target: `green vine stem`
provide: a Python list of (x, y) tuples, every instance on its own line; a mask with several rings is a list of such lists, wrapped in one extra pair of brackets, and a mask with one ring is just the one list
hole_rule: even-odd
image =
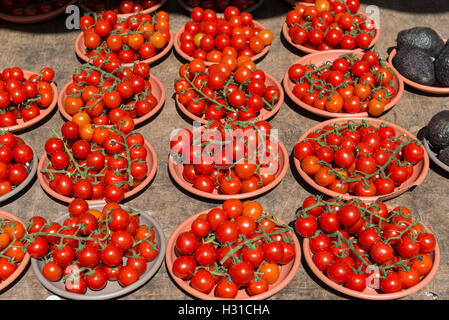
[[(393, 217), (404, 216), (404, 213), (397, 211), (390, 211), (389, 218), (381, 217), (375, 213), (380, 208), (379, 203), (374, 202), (367, 204), (357, 199), (346, 202), (342, 199), (337, 197), (328, 201), (324, 201), (321, 196), (314, 196), (316, 203), (306, 208), (299, 208), (296, 213), (296, 218), (303, 218), (309, 216), (308, 211), (318, 207), (323, 207), (325, 212), (333, 212), (335, 207), (342, 207), (349, 203), (356, 205), (360, 212), (362, 217), (366, 224), (366, 228), (372, 228), (381, 239), (381, 226), (386, 223), (398, 226), (404, 221), (393, 221)], [(380, 265), (370, 264), (367, 259), (369, 255), (360, 253), (354, 248), (354, 238), (347, 238), (339, 231), (329, 234), (317, 229), (317, 233), (310, 238), (313, 238), (322, 233), (326, 234), (330, 238), (337, 238), (334, 242), (338, 247), (344, 244), (348, 247), (342, 250), (344, 252), (338, 257), (343, 258), (348, 256), (348, 249), (361, 263), (357, 269), (352, 268), (354, 272), (361, 273), (363, 266), (380, 271), (381, 277), (385, 277), (387, 273), (386, 271), (400, 267), (404, 270), (408, 269), (408, 262), (415, 259), (420, 259), (420, 255), (405, 259), (401, 258), (396, 262), (385, 265)], [(381, 241), (388, 245), (393, 240), (401, 239), (404, 235), (411, 231), (414, 226), (422, 224), (418, 221), (412, 221), (395, 236)], [(374, 217), (378, 219), (377, 225), (372, 223)], [(417, 238), (412, 233), (411, 238)]]
[[(242, 235), (240, 240), (242, 240), (237, 246), (233, 247), (229, 247), (230, 250), (228, 252), (220, 261), (221, 265), (231, 257), (235, 257), (233, 255), (245, 246), (250, 246), (258, 241), (262, 239), (271, 239), (272, 236), (280, 234), (293, 234), (293, 229), (289, 226), (281, 223), (275, 218), (271, 217), (265, 213), (261, 215), (261, 217), (256, 221), (259, 222), (264, 218), (268, 219), (276, 224), (276, 227), (281, 228), (268, 233), (262, 228), (260, 226), (259, 229), (254, 232), (257, 233), (261, 233), (260, 235), (249, 239), (246, 236)], [(290, 238), (291, 241), (291, 235)]]
[[(100, 171), (100, 173), (94, 174), (89, 173), (89, 170), (94, 168), (87, 166), (81, 167), (75, 158), (68, 144), (56, 131), (52, 130), (53, 134), (58, 138), (62, 140), (64, 144), (64, 150), (68, 155), (72, 164), (75, 168), (74, 172), (70, 172), (65, 169), (60, 170), (50, 169), (51, 165), (50, 158), (46, 168), (39, 170), (43, 173), (48, 173), (50, 182), (54, 179), (54, 174), (63, 174), (68, 176), (71, 178), (72, 176), (79, 177), (82, 179), (93, 178), (95, 179), (106, 176), (103, 172), (105, 168)], [(125, 158), (127, 162), (127, 168), (112, 171), (119, 176), (124, 170), (128, 177), (128, 181), (120, 181), (114, 184), (119, 187), (125, 183), (128, 183), (131, 188), (134, 182), (134, 179), (131, 173), (131, 167), (133, 162), (144, 162), (138, 158), (131, 160), (131, 154), (130, 156), (131, 149), (127, 142), (127, 138), (135, 132), (133, 131), (125, 135), (120, 129), (122, 122), (120, 122), (118, 127), (107, 128), (113, 131), (113, 133), (123, 138), (123, 142), (116, 142), (123, 146), (126, 155), (119, 154), (113, 155), (115, 156)], [(137, 144), (132, 146), (138, 148), (143, 147), (143, 146)], [(96, 127), (103, 129), (105, 126), (100, 126), (92, 125)]]
[[(413, 143), (420, 145), (422, 144), (416, 139), (411, 139), (406, 135), (405, 134), (386, 139), (391, 142), (397, 143), (397, 147), (393, 150), (385, 150), (389, 153), (389, 157), (385, 164), (381, 166), (377, 165), (377, 170), (370, 174), (355, 170), (352, 175), (343, 175), (340, 169), (334, 169), (332, 165), (326, 161), (320, 160), (316, 163), (329, 167), (328, 174), (335, 174), (342, 182), (347, 183), (363, 181), (366, 187), (368, 184), (368, 180), (377, 175), (384, 177), (386, 176), (385, 171), (392, 162), (398, 160), (394, 157), (407, 145)], [(317, 137), (308, 137), (302, 141), (314, 141), (321, 146), (326, 146), (325, 140), (328, 135), (333, 134), (337, 136), (341, 136), (341, 131), (347, 129), (351, 131), (358, 127), (370, 127), (369, 121), (363, 120), (360, 122), (356, 122), (352, 120), (348, 120), (346, 124), (342, 125), (336, 124), (329, 125), (334, 129), (330, 130), (319, 129), (314, 132), (321, 135)], [(399, 165), (412, 166), (412, 164), (404, 161)], [(339, 147), (332, 146), (335, 149)], [(360, 174), (360, 178), (356, 176)]]

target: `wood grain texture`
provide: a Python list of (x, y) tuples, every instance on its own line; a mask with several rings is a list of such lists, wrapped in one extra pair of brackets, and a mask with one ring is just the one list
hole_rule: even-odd
[[(218, 203), (195, 198), (186, 194), (173, 183), (168, 173), (167, 160), (170, 131), (190, 125), (179, 116), (173, 97), (173, 84), (181, 64), (180, 60), (173, 53), (165, 60), (150, 71), (161, 80), (167, 89), (167, 99), (164, 107), (155, 119), (138, 129), (155, 148), (159, 160), (156, 178), (145, 192), (126, 203), (134, 207), (152, 211), (168, 237), (178, 224), (194, 213), (213, 207)], [(71, 75), (80, 64), (74, 50), (74, 41), (79, 31), (69, 31), (65, 29), (65, 16), (48, 22), (32, 25), (14, 25), (0, 21), (0, 68), (19, 66), (24, 69), (38, 71), (45, 65), (55, 69), (58, 88), (62, 88), (71, 79)], [(422, 185), (388, 202), (392, 205), (403, 205), (409, 208), (430, 227), (437, 237), (441, 251), (441, 263), (438, 273), (430, 284), (419, 292), (403, 299), (430, 299), (424, 292), (431, 291), (439, 294), (441, 299), (446, 299), (449, 291), (448, 235), (447, 228), (449, 205), (449, 178), (432, 165), (432, 169)], [(432, 27), (444, 37), (449, 37), (445, 26), (449, 25), (449, 9), (446, 0), (427, 1), (427, 6), (423, 5), (426, 1), (393, 1), (370, 1), (380, 6), (381, 37), (374, 49), (386, 58), (388, 48), (394, 46), (397, 31), (419, 25)], [(266, 0), (264, 5), (253, 13), (254, 18), (273, 31), (275, 37), (271, 50), (258, 66), (280, 81), (288, 67), (299, 58), (300, 53), (285, 46), (286, 42), (281, 40), (281, 27), (286, 14), (291, 6), (280, 0)], [(434, 113), (448, 108), (448, 97), (422, 94), (407, 87), (403, 97), (395, 107), (381, 118), (406, 128), (414, 134), (428, 122)], [(315, 191), (306, 186), (291, 167), (285, 178), (278, 187), (259, 199), (264, 208), (286, 221), (292, 221), (296, 210), (307, 196)], [(27, 191), (12, 201), (0, 204), (1, 208), (24, 219), (40, 214), (49, 220), (68, 210), (65, 205), (55, 201), (46, 194), (36, 180)], [(289, 152), (303, 132), (322, 120), (303, 111), (287, 100), (271, 122), (273, 128), (279, 129), (280, 138)], [(314, 277), (303, 261), (293, 281), (272, 299), (346, 299), (327, 288)], [(158, 273), (145, 286), (122, 299), (192, 299), (173, 284), (164, 263)], [(12, 287), (0, 293), (0, 299), (45, 299), (51, 294), (39, 282), (29, 267), (26, 272)], [(48, 120), (32, 130), (19, 134), (27, 140), (41, 156), (44, 151), (44, 141), (51, 136), (51, 129), (59, 129), (65, 120), (56, 111)], [(188, 21), (188, 17), (175, 1), (169, 1), (163, 9), (170, 13), (171, 30), (175, 32)]]

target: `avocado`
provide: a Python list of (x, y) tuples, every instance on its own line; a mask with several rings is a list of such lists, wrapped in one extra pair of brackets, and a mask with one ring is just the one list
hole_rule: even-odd
[(436, 152), (449, 146), (449, 110), (445, 110), (438, 113), (433, 116), (428, 124), (427, 133), (427, 138), (433, 148), (434, 148)]
[(432, 61), (430, 56), (424, 51), (418, 48), (408, 47), (404, 47), (399, 49), (392, 61), (394, 66), (399, 72), (402, 75), (408, 79), (421, 84), (426, 85), (433, 85), (435, 82), (435, 74), (434, 65)]
[(441, 52), (439, 57), (438, 58), (434, 63), (435, 73), (436, 78), (441, 85), (447, 87), (449, 87), (449, 41), (445, 46)]
[(414, 47), (419, 48), (423, 50), (429, 55), (435, 58), (437, 58), (444, 46), (444, 42), (440, 36), (432, 29), (427, 27), (415, 27), (410, 29), (400, 31), (397, 36), (397, 48), (400, 49), (404, 47)]
[(449, 147), (445, 147), (447, 148), (442, 149), (439, 153), (437, 157), (437, 158), (445, 164), (449, 166)]

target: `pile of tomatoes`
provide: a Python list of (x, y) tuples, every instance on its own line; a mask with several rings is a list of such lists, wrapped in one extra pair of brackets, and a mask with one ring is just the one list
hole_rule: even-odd
[(25, 1), (5, 0), (0, 0), (0, 11), (10, 15), (17, 16), (34, 16), (39, 15), (46, 14), (58, 9), (65, 7), (69, 2), (69, 0), (59, 0), (39, 1), (35, 1), (29, 0)]
[(301, 169), (307, 174), (313, 177), (317, 184), (340, 194), (348, 194), (364, 197), (390, 194), (400, 185), (413, 175), (414, 166), (424, 159), (424, 150), (420, 142), (397, 134), (392, 127), (384, 123), (377, 125), (372, 125), (365, 120), (349, 120), (343, 123), (328, 125), (309, 134), (304, 140), (297, 143), (294, 149), (294, 155), (301, 163)]
[(175, 251), (177, 257), (173, 264), (172, 269), (175, 276), (185, 280), (190, 280), (190, 286), (199, 292), (207, 294), (214, 290), (215, 296), (222, 298), (235, 298), (240, 290), (246, 289), (248, 295), (253, 296), (266, 292), (279, 278), (280, 268), (294, 259), (296, 249), (292, 239), (292, 228), (279, 222), (277, 218), (264, 212), (262, 207), (257, 201), (248, 201), (244, 202), (234, 199), (225, 201), (221, 207), (212, 209), (207, 213), (197, 216), (191, 225), (189, 231), (182, 232), (177, 235)]
[(93, 11), (99, 12), (108, 10), (112, 10), (118, 14), (130, 14), (136, 12), (141, 12), (145, 10), (150, 9), (162, 1), (160, 0), (133, 0), (135, 1), (127, 0), (82, 0), (82, 4), (89, 9)]
[(108, 202), (120, 202), (124, 197), (126, 192), (138, 186), (146, 177), (148, 173), (148, 163), (146, 162), (147, 150), (144, 144), (144, 137), (139, 133), (125, 131), (127, 125), (120, 126), (120, 130), (115, 127), (106, 128), (102, 126), (95, 126), (87, 123), (83, 124), (75, 120), (64, 123), (61, 129), (62, 136), (55, 132), (56, 137), (49, 138), (45, 144), (45, 150), (49, 161), (46, 167), (40, 170), (51, 188), (62, 196), (79, 198), (89, 200), (104, 199)]
[(142, 117), (149, 113), (157, 106), (159, 101), (152, 93), (152, 85), (150, 81), (150, 69), (149, 65), (143, 62), (135, 64), (131, 67), (123, 67), (114, 64), (114, 60), (107, 62), (103, 60), (98, 67), (86, 64), (79, 68), (77, 72), (72, 75), (73, 82), (68, 85), (65, 92), (67, 96), (63, 102), (65, 111), (76, 119), (79, 118), (85, 119), (81, 122), (86, 122), (98, 125), (118, 125), (121, 123), (122, 128), (126, 127), (128, 132), (134, 128), (134, 119)]
[(32, 162), (34, 155), (32, 148), (25, 143), (21, 138), (16, 136), (10, 132), (6, 132), (0, 129), (0, 197), (10, 192), (14, 188), (21, 184), (28, 176), (31, 169)]
[(97, 291), (103, 289), (109, 281), (117, 281), (121, 286), (125, 287), (137, 282), (147, 269), (147, 262), (154, 260), (159, 254), (158, 246), (155, 240), (155, 232), (152, 226), (141, 224), (139, 212), (125, 209), (116, 203), (109, 203), (101, 210), (89, 209), (87, 202), (81, 199), (75, 199), (70, 204), (68, 209), (70, 215), (62, 223), (46, 221), (43, 217), (37, 216), (32, 217), (28, 223), (28, 242), (27, 251), (33, 259), (45, 259), (42, 274), (48, 281), (65, 281), (65, 291), (80, 294), (84, 294), (88, 288)]
[(207, 69), (204, 62), (200, 59), (194, 59), (190, 63), (182, 65), (179, 70), (180, 79), (175, 82), (175, 89), (179, 102), (185, 106), (189, 112), (196, 116), (202, 116), (209, 121), (231, 119), (245, 121), (256, 118), (264, 110), (272, 110), (279, 101), (281, 94), (279, 87), (266, 84), (266, 73), (256, 68), (255, 64), (248, 58), (239, 62), (236, 58), (230, 57), (224, 61), (213, 65)]
[[(433, 234), (425, 230), (422, 224), (414, 219), (410, 211), (405, 207), (401, 206), (390, 209), (382, 202), (376, 202), (368, 204), (355, 200), (346, 202), (336, 199), (325, 201), (318, 197), (310, 196), (304, 200), (302, 208), (298, 213), (296, 224), (296, 230), (303, 237), (310, 238), (309, 246), (313, 256), (313, 262), (320, 271), (326, 272), (329, 279), (350, 289), (361, 292), (367, 288), (367, 284), (383, 293), (392, 293), (413, 287), (431, 271), (433, 263), (433, 253), (436, 247), (436, 240)], [(375, 279), (380, 282), (376, 288)]]
[(39, 74), (34, 74), (25, 79), (24, 71), (18, 67), (6, 68), (0, 72), (0, 127), (10, 127), (18, 124), (18, 118), (25, 122), (32, 120), (40, 115), (40, 110), (49, 107), (55, 98), (51, 83), (54, 77), (54, 72), (51, 68), (45, 67), (41, 70)]
[(4, 218), (0, 218), (0, 283), (8, 279), (15, 271), (20, 263), (24, 259), (26, 252), (26, 242), (24, 238), (26, 231), (23, 225), (16, 221)]
[(366, 49), (370, 46), (375, 34), (374, 22), (357, 12), (361, 6), (359, 0), (347, 0), (343, 1), (331, 0), (316, 0), (314, 5), (309, 5), (299, 4), (291, 11), (286, 15), (286, 23), (288, 27), (288, 33), (293, 42), (311, 49), (318, 50), (344, 49), (351, 50), (358, 48)]
[(353, 113), (366, 112), (372, 116), (379, 116), (384, 112), (385, 108), (397, 94), (393, 81), (394, 77), (391, 69), (373, 51), (368, 51), (359, 57), (349, 54), (343, 55), (332, 61), (327, 61), (319, 66), (313, 65), (293, 64), (288, 70), (289, 79), (294, 82), (293, 93), (298, 99), (315, 108), (333, 113)]
[(84, 43), (87, 49), (86, 54), (93, 60), (97, 59), (101, 57), (105, 59), (113, 57), (118, 59), (125, 64), (129, 64), (139, 60), (147, 60), (151, 58), (167, 46), (171, 38), (168, 12), (160, 11), (154, 17), (149, 14), (136, 14), (122, 20), (118, 20), (117, 15), (114, 11), (109, 10), (103, 13), (99, 13), (94, 16), (89, 15), (83, 16), (80, 20), (80, 26), (83, 31)]
[(270, 45), (273, 40), (273, 33), (267, 29), (262, 30), (254, 25), (252, 14), (248, 13), (241, 13), (237, 7), (231, 6), (225, 9), (223, 18), (219, 18), (213, 10), (198, 7), (194, 8), (191, 14), (192, 21), (186, 23), (179, 39), (180, 43), (180, 48), (186, 55), (206, 61), (218, 63), (222, 60), (224, 56), (246, 56), (251, 57), (263, 51), (265, 47)]
[(271, 126), (267, 121), (259, 121), (251, 125), (238, 122), (225, 123), (215, 122), (200, 133), (192, 132), (188, 129), (181, 129), (172, 138), (170, 142), (171, 153), (175, 159), (183, 162), (183, 178), (196, 189), (208, 193), (235, 194), (253, 192), (272, 183), (280, 169), (279, 160), (280, 155), (278, 141), (270, 134)]
[(181, 0), (191, 8), (200, 7), (204, 9), (208, 9), (213, 10), (220, 12), (224, 12), (227, 7), (234, 6), (241, 10), (245, 10), (253, 6), (261, 0)]

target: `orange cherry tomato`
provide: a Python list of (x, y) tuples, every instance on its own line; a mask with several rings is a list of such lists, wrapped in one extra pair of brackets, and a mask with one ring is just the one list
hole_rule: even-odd
[(82, 140), (91, 141), (93, 137), (94, 127), (96, 127), (92, 124), (89, 123), (82, 125), (80, 128), (79, 134)]
[(85, 112), (75, 114), (72, 118), (72, 121), (77, 124), (81, 128), (83, 125), (91, 123), (91, 120), (89, 115)]
[(250, 217), (255, 221), (259, 219), (263, 212), (263, 208), (262, 207), (258, 202), (254, 201), (245, 201), (243, 204), (243, 208), (242, 215)]
[(261, 266), (259, 271), (262, 273), (262, 278), (266, 279), (270, 285), (276, 282), (279, 278), (280, 271), (278, 265), (274, 263), (268, 263)]
[(316, 156), (312, 155), (309, 155), (311, 156), (307, 156), (302, 160), (301, 164), (301, 168), (309, 175), (314, 175), (321, 167), (321, 165), (316, 163), (320, 160)]

